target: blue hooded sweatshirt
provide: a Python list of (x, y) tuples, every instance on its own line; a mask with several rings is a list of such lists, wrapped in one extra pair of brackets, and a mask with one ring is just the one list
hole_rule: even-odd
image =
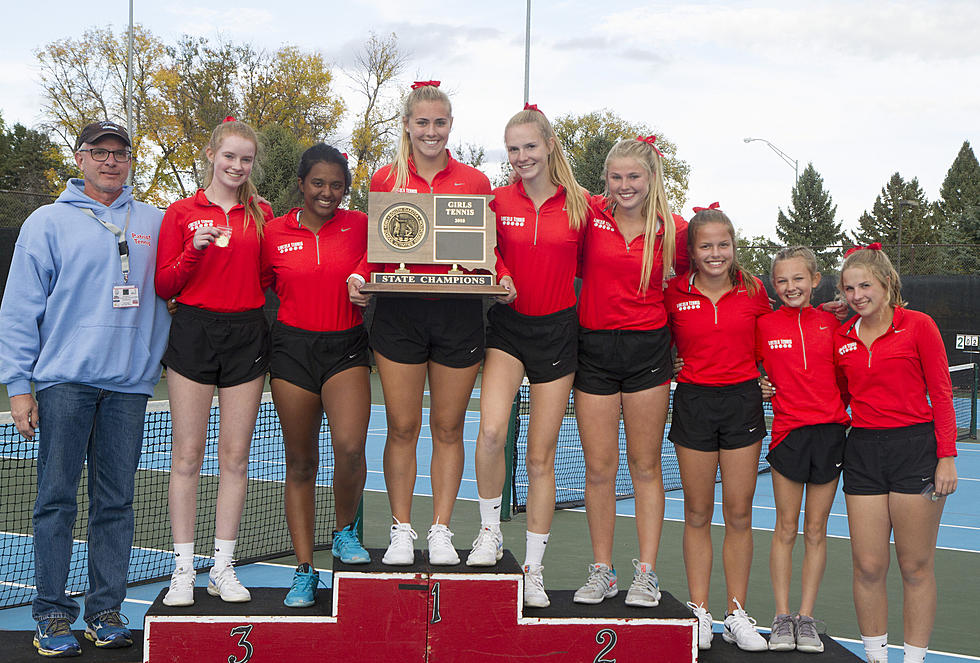
[[(9, 396), (30, 393), (30, 382), (34, 382), (38, 391), (55, 384), (76, 383), (113, 391), (151, 395), (161, 373), (160, 361), (168, 341), (170, 319), (165, 302), (154, 294), (155, 257), (162, 211), (134, 200), (129, 186), (108, 207), (84, 194), (84, 181), (72, 178), (55, 203), (36, 209), (23, 224), (17, 241), (0, 310), (0, 383), (6, 384)], [(85, 211), (125, 229), (127, 210), (131, 209), (126, 238), (129, 247), (130, 271), (128, 282), (124, 283), (116, 236)], [(139, 287), (139, 307), (113, 308), (113, 289), (117, 284)]]

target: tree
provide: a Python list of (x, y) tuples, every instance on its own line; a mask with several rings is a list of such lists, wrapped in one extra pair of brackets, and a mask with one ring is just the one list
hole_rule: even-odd
[[(939, 270), (938, 266), (939, 254), (936, 248), (927, 246), (904, 247), (908, 245), (926, 245), (938, 243), (939, 234), (933, 223), (933, 213), (916, 177), (907, 182), (896, 171), (877, 196), (871, 212), (865, 211), (859, 219), (859, 229), (854, 234), (854, 242), (863, 245), (878, 241), (886, 246), (900, 273), (932, 273)], [(899, 218), (901, 222), (901, 238), (899, 231)], [(901, 262), (897, 259), (901, 252)]]
[(826, 248), (842, 245), (846, 234), (841, 230), (841, 223), (835, 220), (836, 208), (829, 193), (824, 189), (822, 176), (817, 172), (812, 163), (809, 163), (792, 190), (791, 197), (792, 203), (785, 213), (779, 209), (775, 235), (784, 246), (800, 245), (812, 248), (816, 254), (818, 266), (822, 271), (836, 268), (841, 252), (839, 248)]
[(265, 127), (259, 135), (263, 148), (263, 156), (260, 173), (256, 176), (258, 193), (268, 200), (277, 216), (285, 214), (296, 204), (300, 204), (297, 183), (297, 165), (305, 148), (291, 131), (277, 124), (272, 124)]
[(690, 168), (688, 164), (676, 156), (677, 148), (669, 139), (642, 123), (631, 123), (608, 109), (580, 115), (567, 114), (558, 117), (552, 122), (556, 135), (564, 147), (574, 174), (579, 183), (592, 193), (602, 193), (605, 185), (602, 179), (602, 173), (605, 157), (611, 147), (620, 139), (657, 134), (656, 146), (664, 155), (664, 183), (670, 205), (673, 210), (680, 210), (685, 203)]
[(8, 129), (0, 115), (0, 189), (39, 194), (57, 195), (63, 187), (66, 180), (77, 173), (76, 165), (66, 160), (56, 143), (44, 132), (28, 128), (18, 123)]
[(736, 239), (737, 256), (740, 264), (746, 269), (755, 275), (762, 277), (769, 274), (771, 267), (772, 256), (781, 247), (770, 239), (762, 235), (745, 238), (737, 228), (735, 241)]
[(485, 162), (485, 148), (475, 143), (461, 143), (451, 150), (457, 160), (474, 168), (480, 168)]
[(965, 243), (980, 244), (980, 165), (968, 141), (964, 141), (958, 154), (950, 168), (940, 190), (940, 197), (935, 206), (937, 225), (941, 232), (946, 232)]

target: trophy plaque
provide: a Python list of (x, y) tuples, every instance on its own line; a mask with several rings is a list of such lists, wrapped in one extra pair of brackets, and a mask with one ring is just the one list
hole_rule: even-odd
[[(370, 263), (396, 263), (400, 266), (392, 272), (375, 272), (362, 288), (363, 293), (380, 294), (462, 296), (505, 295), (506, 289), (496, 284), (495, 269), (496, 223), (495, 216), (488, 204), (493, 195), (470, 195), (410, 193), (372, 192), (369, 194), (367, 258)], [(427, 273), (425, 266), (450, 266), (449, 273), (434, 269)], [(469, 270), (485, 270), (489, 273), (463, 272)], [(409, 263), (415, 267), (411, 273), (406, 267)]]

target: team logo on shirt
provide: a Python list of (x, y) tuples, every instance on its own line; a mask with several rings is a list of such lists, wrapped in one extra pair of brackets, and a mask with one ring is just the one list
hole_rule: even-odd
[(428, 227), (427, 220), (424, 214), (416, 206), (403, 203), (397, 203), (383, 212), (380, 224), (381, 235), (385, 242), (392, 248), (400, 250), (410, 250), (419, 246), (425, 239)]
[(304, 241), (296, 241), (277, 245), (277, 250), (280, 254), (284, 254), (289, 252), (298, 251), (303, 249)]
[(856, 342), (851, 342), (841, 346), (838, 350), (839, 355), (843, 355), (856, 350), (858, 346)]
[(700, 309), (702, 303), (698, 300), (689, 300), (676, 303), (676, 307), (678, 311), (686, 311), (691, 310)]
[(151, 246), (151, 234), (141, 234), (131, 233), (132, 241), (137, 245), (147, 246), (147, 247)]
[(501, 216), (500, 219), (502, 224), (506, 226), (517, 226), (522, 227), (525, 225), (526, 219), (522, 217), (506, 216)]
[(603, 219), (594, 219), (593, 222), (594, 227), (598, 229), (610, 231), (615, 231), (614, 225)]
[(777, 349), (791, 349), (793, 344), (792, 339), (770, 339), (768, 343), (769, 348), (774, 350)]
[(188, 230), (192, 231), (196, 231), (199, 227), (211, 227), (215, 225), (214, 220), (210, 219), (202, 219), (189, 222), (187, 225)]

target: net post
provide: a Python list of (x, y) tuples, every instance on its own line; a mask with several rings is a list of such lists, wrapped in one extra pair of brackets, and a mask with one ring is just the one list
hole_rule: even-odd
[(505, 480), (502, 493), (501, 512), (501, 521), (510, 521), (512, 512), (511, 508), (512, 502), (514, 463), (514, 459), (516, 452), (516, 442), (519, 431), (518, 416), (520, 407), (521, 393), (519, 388), (515, 395), (508, 423), (505, 452)]
[(970, 428), (970, 437), (975, 440), (977, 439), (978, 400), (978, 377), (980, 377), (980, 363), (974, 361), (972, 371), (973, 378), (972, 382)]

